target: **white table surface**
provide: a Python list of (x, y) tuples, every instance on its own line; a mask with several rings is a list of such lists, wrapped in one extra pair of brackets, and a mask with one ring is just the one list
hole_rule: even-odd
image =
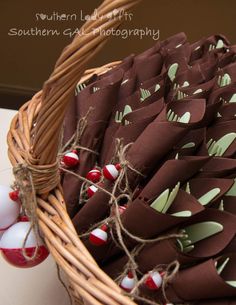
[[(0, 293), (1, 299), (0, 304), (3, 305), (69, 305), (70, 303), (64, 288), (58, 280), (57, 275), (56, 266), (51, 256), (50, 256), (42, 263), (34, 268), (22, 269), (13, 267), (4, 261), (4, 260), (0, 255)], [(5, 185), (11, 184), (13, 180), (11, 174), (11, 167), (7, 157), (6, 135), (9, 128), (10, 122), (16, 112), (12, 110), (0, 109), (0, 142), (1, 146), (0, 171), (0, 184)]]

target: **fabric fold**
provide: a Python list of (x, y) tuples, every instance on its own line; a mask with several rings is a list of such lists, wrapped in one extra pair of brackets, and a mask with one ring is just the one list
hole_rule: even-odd
[(181, 271), (177, 274), (173, 281), (169, 286), (166, 291), (167, 298), (173, 302), (189, 301), (203, 299), (215, 298), (236, 297), (236, 288), (226, 283), (227, 280), (235, 279), (236, 273), (236, 259), (235, 255), (230, 255), (230, 260), (223, 272), (221, 276), (217, 273), (215, 265), (215, 260), (211, 259), (203, 263)]

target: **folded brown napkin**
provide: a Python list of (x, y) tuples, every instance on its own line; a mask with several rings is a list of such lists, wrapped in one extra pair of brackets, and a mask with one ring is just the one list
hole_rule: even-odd
[[(192, 251), (188, 253), (182, 253), (177, 246), (176, 239), (172, 239), (164, 240), (145, 245), (145, 246), (139, 253), (136, 258), (136, 261), (139, 267), (139, 271), (143, 274), (154, 269), (158, 266), (164, 264), (168, 264), (177, 259), (181, 265), (181, 266), (195, 263), (217, 255), (225, 249), (233, 239), (236, 232), (235, 221), (235, 216), (229, 213), (220, 211), (213, 209), (206, 209), (201, 213), (199, 213), (190, 218), (192, 219), (185, 222), (185, 224), (180, 226), (179, 229), (190, 224), (207, 221), (214, 221), (222, 224), (224, 228), (222, 232), (208, 238), (197, 243)], [(120, 274), (121, 274), (128, 260), (127, 256), (125, 255), (104, 265), (103, 268), (112, 278), (116, 278)], [(177, 229), (168, 232), (172, 233), (178, 233)], [(201, 298), (205, 298), (203, 295)]]
[(169, 286), (166, 291), (167, 298), (173, 302), (177, 302), (207, 299), (215, 298), (236, 297), (236, 288), (231, 286), (225, 282), (228, 280), (235, 280), (236, 272), (236, 258), (235, 254), (233, 255), (229, 255), (230, 260), (223, 271), (221, 275), (218, 274), (215, 265), (215, 260), (211, 259), (198, 265), (186, 269), (179, 272), (173, 280)]
[(185, 44), (187, 40), (186, 34), (183, 31), (172, 36), (161, 42), (161, 47), (160, 51), (164, 58), (166, 56), (169, 50), (178, 48), (179, 47)]
[(232, 298), (226, 297), (228, 298), (223, 298), (211, 300), (202, 300), (198, 302), (194, 303), (194, 305), (236, 305), (236, 301), (234, 297)]
[[(81, 181), (68, 174), (62, 174), (63, 186), (69, 214), (78, 233), (83, 233), (92, 227), (97, 229), (103, 223), (107, 225), (107, 240), (103, 245), (97, 246), (91, 243), (91, 238), (82, 237), (82, 241), (99, 264), (115, 280), (123, 271), (128, 272), (131, 265), (124, 247), (133, 255), (138, 267), (137, 274), (139, 279), (148, 272), (160, 266), (164, 267), (175, 260), (179, 261), (180, 269), (166, 287), (167, 298), (171, 304), (206, 305), (228, 305), (236, 303), (236, 288), (225, 282), (229, 280), (236, 282), (236, 215), (235, 200), (232, 191), (236, 176), (236, 141), (233, 137), (236, 133), (236, 65), (235, 60), (236, 50), (223, 35), (214, 35), (200, 40), (192, 44), (188, 43), (184, 33), (180, 33), (152, 46), (141, 54), (128, 56), (116, 67), (101, 75), (94, 74), (83, 86), (77, 87), (75, 99), (69, 105), (65, 121), (64, 143), (73, 135), (78, 121), (87, 115), (86, 127), (79, 141), (81, 147), (78, 151), (81, 165), (74, 168), (74, 172), (84, 176), (95, 166), (102, 167), (111, 163), (121, 163), (121, 170), (126, 172), (116, 191), (115, 196), (122, 194), (122, 187), (128, 184), (131, 196), (127, 199), (119, 199), (118, 204), (124, 208), (120, 216), (122, 227), (120, 236), (115, 225), (114, 207), (111, 208), (110, 196), (100, 189), (81, 206), (78, 201)], [(207, 221), (218, 222), (224, 227), (221, 232), (195, 243), (193, 248), (188, 248), (184, 253), (184, 241), (173, 236), (188, 226)], [(158, 198), (164, 191), (176, 189), (176, 184), (179, 188), (169, 209), (165, 212), (154, 209), (152, 203)], [(139, 289), (140, 296), (164, 304), (168, 303), (164, 298), (162, 290), (152, 291), (142, 284)], [(231, 260), (222, 273), (218, 275), (215, 264), (227, 255)], [(117, 158), (117, 139), (122, 139), (121, 143), (128, 146), (124, 158)], [(106, 191), (111, 192), (115, 184), (104, 177), (102, 185)], [(155, 239), (162, 236), (168, 237), (159, 241)], [(141, 249), (142, 241), (137, 239), (146, 239)], [(188, 212), (184, 214), (175, 214), (183, 211)], [(146, 303), (140, 300), (140, 305)]]
[[(141, 103), (141, 96), (140, 89), (126, 99), (120, 101), (116, 107), (115, 106), (116, 111), (112, 113), (111, 118), (109, 122), (109, 126), (107, 128), (105, 132), (101, 152), (100, 150), (99, 162), (101, 166), (104, 166), (106, 161), (109, 161), (110, 155), (106, 156), (111, 148), (111, 139), (118, 137), (116, 133), (119, 132), (121, 125), (125, 124), (125, 120), (129, 120), (132, 124), (142, 120), (142, 116), (144, 115), (144, 118), (150, 117), (154, 118), (150, 122), (159, 114), (160, 110), (159, 111), (160, 104), (158, 101), (163, 98), (164, 94), (164, 88), (162, 85), (158, 91), (154, 92), (153, 87), (154, 89), (155, 85), (148, 89), (151, 95), (145, 99), (144, 103)], [(118, 123), (115, 121), (116, 115), (123, 112), (127, 106), (131, 108), (129, 109), (133, 111), (129, 113)], [(147, 125), (145, 124), (142, 131), (144, 130)], [(153, 115), (150, 114), (153, 108)], [(155, 104), (152, 107), (151, 104)]]
[[(205, 110), (205, 100), (191, 100), (184, 103), (176, 102), (172, 105), (171, 103), (167, 105), (156, 119), (145, 128), (145, 129), (130, 148), (127, 154), (126, 159), (135, 169), (141, 173), (141, 176), (131, 170), (128, 170), (129, 187), (133, 190), (142, 179), (143, 175), (147, 175), (155, 169), (168, 152), (170, 152), (173, 146), (178, 143), (183, 136), (187, 134), (188, 130), (201, 121), (204, 116)], [(73, 219), (73, 222), (78, 232), (87, 230), (91, 225), (104, 218), (108, 212), (109, 206), (107, 201), (108, 197), (105, 193), (97, 195), (101, 191), (98, 191), (82, 208)], [(189, 123), (172, 122), (167, 120), (167, 113), (169, 110), (173, 111), (180, 116), (190, 109), (191, 109), (191, 118)], [(94, 202), (96, 202), (97, 211), (94, 211)], [(100, 200), (96, 199), (99, 195)]]
[(213, 86), (214, 82), (215, 82), (214, 78), (206, 82), (201, 84), (193, 85), (187, 87), (183, 87), (178, 89), (175, 96), (174, 97), (175, 101), (177, 99), (189, 99), (194, 98), (199, 99), (203, 98), (207, 100), (208, 102), (208, 98), (211, 93)]
[(236, 206), (235, 201), (236, 203), (236, 197), (234, 196), (225, 196), (222, 198), (224, 206), (224, 210), (235, 215), (236, 215)]
[(117, 131), (113, 130), (114, 134), (111, 139), (111, 136), (107, 142), (107, 143), (103, 142), (103, 148), (100, 155), (99, 162), (100, 165), (103, 166), (110, 163), (115, 151), (115, 142), (117, 138), (123, 139), (124, 146), (129, 143), (134, 142), (147, 126), (154, 120), (164, 107), (164, 103), (163, 98), (147, 106), (133, 111), (127, 114), (119, 125), (116, 130)]
[(236, 51), (236, 47), (235, 45), (231, 45), (227, 47), (227, 52), (222, 55), (219, 59), (219, 65), (218, 63), (219, 68), (223, 68), (232, 63), (233, 61), (234, 63)]
[(234, 82), (226, 86), (218, 88), (215, 88), (212, 92), (209, 98), (209, 104), (213, 104), (219, 101), (223, 101), (225, 103), (229, 103), (229, 102), (233, 96), (236, 92), (236, 83)]
[[(224, 136), (230, 133), (236, 133), (236, 120), (232, 120), (230, 121), (226, 121), (215, 124), (208, 128), (207, 131), (206, 136), (207, 142), (211, 139), (217, 141)], [(233, 141), (231, 145), (228, 148), (223, 154), (223, 157), (229, 158), (234, 156), (236, 152), (236, 141)]]
[[(110, 74), (108, 77), (91, 84), (83, 90), (77, 96), (77, 113), (79, 113), (81, 118), (85, 116), (90, 108), (90, 112), (87, 117), (86, 127), (80, 139), (79, 144), (80, 146), (85, 147), (95, 152), (94, 153), (87, 150), (79, 149), (79, 153), (80, 165), (74, 170), (81, 175), (84, 176), (94, 167), (97, 157), (97, 153), (99, 152), (103, 137), (103, 134), (107, 125), (113, 108), (117, 100), (117, 96), (123, 74), (122, 70), (117, 70), (114, 74)], [(64, 174), (63, 185), (66, 203), (68, 212), (71, 217), (78, 211), (78, 202), (79, 190), (82, 182), (70, 174)], [(99, 88), (99, 90), (93, 91), (93, 88)], [(107, 102), (109, 99), (109, 105)]]
[[(188, 217), (178, 217), (170, 214), (186, 210), (191, 211), (193, 215), (202, 211), (205, 208), (191, 195), (182, 190), (179, 191), (175, 200), (171, 207), (166, 214), (160, 213), (149, 206), (155, 198), (156, 198), (167, 188), (171, 189), (179, 182), (183, 183), (196, 173), (208, 159), (203, 157), (185, 157), (181, 160), (169, 160), (161, 167), (143, 189), (138, 197), (133, 202), (129, 203), (126, 209), (121, 216), (121, 220), (124, 227), (129, 232), (135, 236), (147, 239), (153, 238), (166, 231), (188, 220)], [(83, 240), (86, 246), (95, 258), (98, 261), (103, 263), (115, 255), (119, 254), (122, 250), (110, 237), (107, 244), (102, 247), (98, 247), (91, 245), (87, 238)], [(137, 242), (124, 233), (123, 236), (123, 241), (130, 250), (137, 244)], [(113, 230), (113, 236), (117, 237), (115, 228), (109, 228)], [(139, 226), (141, 222), (143, 226)]]
[(157, 75), (161, 72), (162, 64), (162, 58), (161, 54), (157, 53), (150, 56), (145, 56), (137, 58), (137, 56), (134, 60), (133, 70), (137, 77), (138, 84), (140, 84), (145, 81)]
[(236, 115), (236, 103), (225, 103), (219, 108), (218, 113), (218, 117), (217, 122), (230, 121), (234, 120)]
[(235, 159), (219, 157), (212, 157), (204, 166), (203, 164), (202, 170), (196, 175), (199, 177), (216, 177), (214, 178), (221, 177), (227, 177), (231, 175), (233, 173), (235, 173), (236, 167), (236, 161)]
[(194, 178), (190, 180), (189, 181), (189, 188), (190, 192), (195, 198), (199, 198), (203, 196), (211, 191), (215, 189), (217, 189), (217, 194), (213, 197), (209, 203), (209, 205), (214, 203), (219, 199), (223, 197), (225, 193), (227, 193), (232, 186), (234, 182), (234, 180), (232, 179), (206, 178)]
[(219, 70), (216, 75), (217, 76), (217, 80), (214, 87), (217, 88), (223, 87), (228, 85), (234, 82), (236, 82), (236, 63), (234, 62), (232, 63), (231, 63)]
[(165, 57), (164, 66), (166, 70), (170, 70), (169, 69), (173, 64), (178, 65), (176, 73), (176, 76), (179, 75), (189, 68), (188, 63), (190, 59), (191, 51), (189, 43), (185, 43), (177, 48), (167, 50), (167, 54)]
[(210, 46), (212, 46), (216, 47), (217, 44), (219, 40), (221, 40), (223, 44), (221, 44), (221, 48), (219, 49), (215, 49), (211, 48), (213, 51), (211, 53), (215, 51), (213, 50), (222, 51), (222, 49), (226, 49), (229, 47), (230, 43), (226, 37), (222, 35), (212, 35), (212, 36), (205, 38), (205, 37), (194, 43), (191, 46), (192, 53), (191, 54), (191, 61), (193, 61), (199, 58), (201, 58), (208, 54), (209, 52)]

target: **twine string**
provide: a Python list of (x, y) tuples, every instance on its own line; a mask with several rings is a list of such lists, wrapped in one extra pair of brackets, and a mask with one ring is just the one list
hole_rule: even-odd
[[(32, 174), (27, 165), (23, 164), (20, 164), (14, 168), (13, 171), (16, 179), (15, 184), (19, 190), (19, 194), (21, 201), (23, 210), (25, 214), (30, 220), (30, 226), (25, 237), (23, 241), (22, 250), (24, 258), (28, 261), (34, 260), (38, 255), (40, 240), (40, 236), (38, 224), (37, 219), (37, 211), (36, 213), (37, 204), (36, 193)], [(27, 241), (32, 230), (34, 235), (36, 239), (36, 246), (33, 254), (28, 256), (26, 245)]]
[(67, 294), (69, 299), (70, 305), (73, 305), (72, 299), (69, 289), (68, 290), (67, 286), (62, 278), (61, 273), (61, 269), (59, 265), (57, 264), (56, 263), (57, 274), (58, 280), (59, 280), (61, 284), (64, 288)]
[(162, 293), (167, 303), (169, 303), (169, 301), (166, 294), (166, 286), (172, 282), (172, 281), (175, 277), (178, 272), (180, 267), (180, 263), (176, 260), (175, 260), (167, 266), (166, 270), (163, 277), (162, 289)]
[[(151, 239), (146, 239), (136, 236), (128, 231), (123, 225), (119, 209), (119, 204), (121, 200), (125, 198), (129, 205), (132, 200), (132, 193), (128, 179), (128, 170), (132, 171), (136, 174), (144, 177), (142, 173), (135, 169), (132, 165), (126, 158), (127, 151), (131, 147), (132, 143), (125, 145), (124, 144), (122, 139), (116, 139), (115, 156), (121, 167), (119, 174), (114, 184), (111, 192), (107, 191), (105, 188), (98, 184), (96, 184), (76, 173), (56, 164), (60, 170), (72, 175), (79, 179), (83, 182), (83, 187), (80, 192), (80, 199), (84, 194), (86, 185), (94, 185), (101, 191), (105, 193), (109, 196), (110, 215), (107, 219), (95, 224), (84, 234), (79, 237), (88, 236), (95, 227), (99, 226), (105, 222), (115, 229), (117, 240), (112, 231), (112, 238), (117, 242), (128, 258), (128, 262), (125, 267), (123, 274), (127, 274), (128, 271), (132, 271), (136, 284), (129, 296), (144, 301), (148, 304), (154, 304), (153, 302), (145, 298), (139, 296), (139, 287), (145, 279), (145, 275), (138, 281), (138, 266), (135, 260), (136, 257), (146, 244), (157, 242), (168, 239), (183, 237), (185, 234), (170, 234)], [(36, 257), (38, 250), (38, 239), (37, 242), (37, 246), (33, 255), (29, 257), (26, 252), (25, 247), (28, 237), (32, 229), (37, 234), (38, 229), (37, 220), (37, 215), (36, 211), (37, 203), (36, 193), (41, 185), (37, 183), (37, 174), (45, 173), (50, 174), (50, 170), (55, 172), (55, 166), (41, 169), (27, 164), (20, 164), (14, 168), (14, 172), (16, 179), (16, 183), (20, 191), (20, 195), (22, 199), (23, 206), (27, 215), (31, 220), (31, 225), (23, 244), (24, 254), (25, 258), (29, 260)], [(90, 109), (84, 118), (82, 118), (78, 124), (76, 132), (64, 146), (61, 151), (63, 151), (71, 145), (70, 149), (75, 147), (79, 147), (78, 143), (87, 125), (87, 117), (92, 109)], [(167, 284), (172, 280), (179, 270), (179, 262), (173, 262), (167, 266), (166, 272), (163, 278), (163, 295), (166, 299), (165, 289)], [(128, 249), (122, 235), (126, 235), (130, 238), (136, 241), (139, 245), (132, 251)], [(36, 234), (37, 238), (40, 236)]]
[(59, 150), (60, 151), (58, 155), (61, 156), (70, 151), (74, 149), (78, 149), (87, 151), (92, 153), (96, 155), (98, 155), (98, 152), (83, 146), (79, 144), (82, 136), (87, 126), (88, 122), (88, 118), (91, 113), (94, 109), (94, 107), (89, 107), (88, 111), (87, 112), (84, 117), (80, 118), (80, 119), (77, 124), (76, 130), (74, 134), (72, 136)]
[(128, 175), (128, 170), (132, 171), (133, 172), (139, 176), (145, 177), (141, 172), (135, 169), (132, 165), (126, 158), (127, 153), (129, 149), (133, 144), (132, 142), (125, 145), (124, 146), (123, 139), (121, 139), (117, 138), (115, 144), (115, 149), (116, 159), (118, 160), (119, 164), (121, 167), (120, 173), (118, 177), (115, 182), (112, 194), (113, 192), (114, 196), (117, 190), (117, 187), (120, 192), (124, 194), (127, 193), (130, 195), (132, 194), (129, 184)]
[[(120, 280), (131, 270), (136, 284), (130, 294), (130, 296), (134, 298), (139, 297), (139, 286), (145, 281), (145, 275), (139, 282), (137, 274), (138, 266), (135, 260), (136, 256), (147, 243), (152, 243), (161, 241), (167, 239), (183, 237), (183, 234), (170, 234), (152, 239), (144, 239), (132, 234), (126, 229), (124, 227), (121, 220), (119, 209), (119, 203), (121, 199), (126, 198), (130, 203), (131, 199), (131, 192), (128, 179), (128, 169), (135, 172), (138, 175), (143, 175), (132, 166), (126, 159), (126, 154), (132, 143), (124, 145), (122, 139), (116, 139), (116, 159), (119, 163), (121, 167), (120, 173), (115, 182), (111, 192), (110, 192), (99, 186), (98, 188), (108, 194), (110, 197), (109, 203), (110, 207), (110, 217), (92, 226), (86, 234), (87, 235), (95, 228), (105, 223), (107, 224), (112, 223), (116, 233), (117, 241), (111, 229), (110, 230), (112, 239), (116, 241), (125, 253), (128, 258), (128, 262), (125, 267), (121, 278), (121, 275), (118, 280)], [(163, 280), (163, 284), (162, 289), (164, 298), (167, 300), (165, 292), (166, 285), (172, 280), (177, 273), (179, 268), (179, 262), (175, 262), (168, 265)], [(124, 233), (137, 242), (142, 244), (132, 252), (127, 247), (123, 239), (123, 235)], [(143, 297), (142, 300), (149, 304), (154, 304), (153, 302)], [(85, 178), (81, 177), (85, 184), (86, 183), (93, 184)], [(115, 215), (112, 217), (112, 211), (115, 211)], [(74, 175), (80, 179), (79, 175), (75, 174)], [(175, 267), (172, 271), (173, 265), (175, 263)], [(117, 196), (118, 190), (120, 194)]]

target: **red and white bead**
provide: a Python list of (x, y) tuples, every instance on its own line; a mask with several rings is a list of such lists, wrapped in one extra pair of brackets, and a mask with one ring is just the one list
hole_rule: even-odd
[(18, 201), (19, 199), (19, 190), (14, 190), (10, 192), (9, 191), (9, 196), (12, 201)]
[(20, 204), (16, 201), (11, 199), (10, 194), (13, 190), (11, 188), (6, 186), (0, 185), (0, 231), (4, 231), (7, 229), (16, 222), (18, 217), (19, 217), (20, 211)]
[[(118, 207), (118, 208), (120, 215), (124, 213), (124, 212), (127, 208), (127, 206), (125, 205), (121, 206)], [(116, 214), (116, 209), (115, 211), (116, 207), (114, 207), (116, 206), (112, 207), (111, 214), (111, 216), (115, 216)]]
[(162, 284), (163, 281), (163, 277), (162, 279), (163, 274), (162, 274), (157, 271), (151, 271), (148, 276), (145, 282), (146, 287), (150, 289), (151, 290), (156, 290), (160, 288)]
[(76, 150), (72, 150), (72, 151), (67, 153), (63, 156), (62, 161), (63, 162), (65, 166), (69, 167), (69, 168), (77, 166), (79, 164), (79, 160), (78, 153)]
[(115, 181), (117, 178), (119, 174), (119, 171), (121, 168), (120, 164), (112, 165), (114, 164), (110, 164), (106, 165), (103, 169), (103, 174), (105, 178), (111, 181)]
[(134, 289), (135, 284), (135, 280), (133, 276), (132, 272), (129, 272), (122, 280), (120, 284), (120, 287), (126, 291), (128, 292), (132, 291), (133, 287)]
[[(47, 258), (49, 253), (47, 249), (43, 244), (39, 237), (37, 238), (33, 230), (32, 229), (28, 235), (31, 225), (29, 221), (22, 221), (13, 225), (7, 230), (3, 233), (0, 243), (0, 247), (2, 254), (6, 261), (13, 265), (17, 267), (26, 268), (32, 267), (37, 265)], [(23, 247), (26, 238), (25, 247), (24, 246), (26, 255), (30, 257), (34, 256), (36, 250), (37, 252), (36, 258), (28, 259), (25, 257)]]
[(96, 186), (92, 185), (88, 187), (87, 192), (88, 197), (90, 198), (97, 192), (98, 188)]
[(125, 213), (124, 212), (127, 208), (127, 206), (119, 206), (119, 209), (118, 207), (120, 214), (121, 214)]
[(87, 179), (94, 183), (96, 183), (100, 181), (102, 175), (100, 171), (97, 169), (95, 168), (91, 170), (91, 172), (90, 170), (86, 176)]
[(29, 220), (28, 216), (24, 215), (22, 215), (19, 217), (19, 221), (22, 222), (29, 222)]
[(89, 236), (89, 239), (90, 243), (96, 246), (101, 246), (107, 243), (108, 238), (107, 229), (109, 228), (105, 224), (100, 227), (102, 228), (97, 228), (92, 231)]

